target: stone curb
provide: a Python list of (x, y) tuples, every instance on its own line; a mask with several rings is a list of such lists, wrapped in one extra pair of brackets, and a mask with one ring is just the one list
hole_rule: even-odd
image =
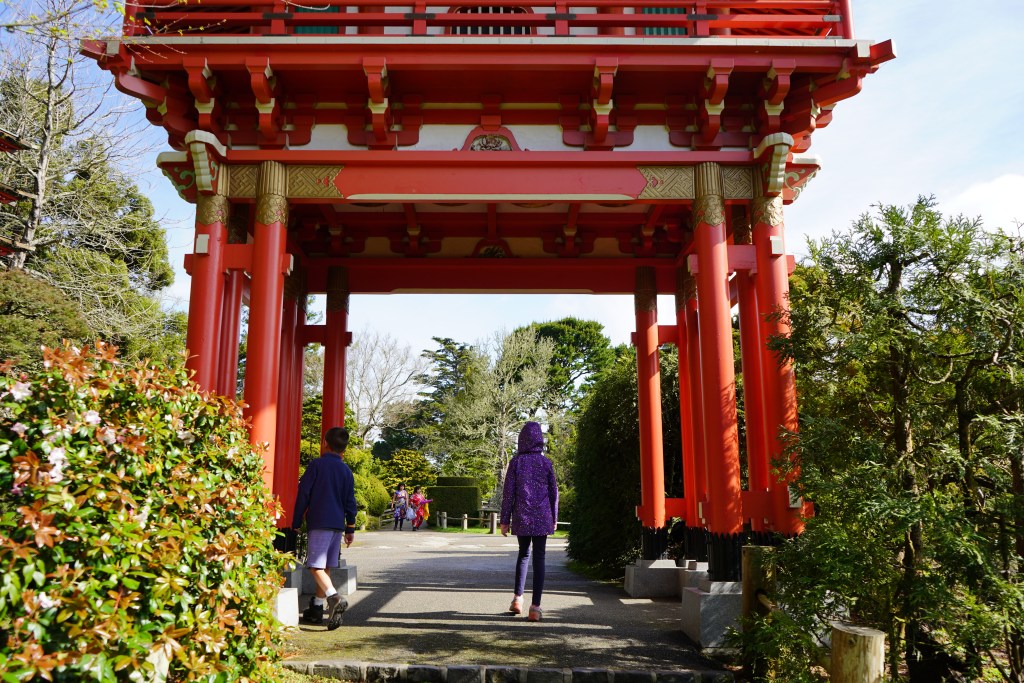
[(285, 667), (295, 672), (361, 683), (734, 683), (733, 673), (707, 670), (653, 671), (620, 671), (591, 668), (551, 668), (471, 665), (443, 666), (372, 663), (336, 660), (309, 662), (284, 662)]

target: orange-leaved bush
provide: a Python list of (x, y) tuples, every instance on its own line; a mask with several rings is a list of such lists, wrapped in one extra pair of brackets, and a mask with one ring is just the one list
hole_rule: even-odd
[(262, 483), (262, 456), (250, 447), (238, 403), (198, 391), (184, 370), (120, 364), (114, 348), (98, 342), (93, 348), (44, 349), (43, 369), (16, 377), (0, 371), (0, 591), (0, 667), (4, 680), (103, 681), (161, 680), (194, 681), (274, 680), (279, 664), (280, 627), (271, 613), (285, 557), (272, 550), (276, 505)]

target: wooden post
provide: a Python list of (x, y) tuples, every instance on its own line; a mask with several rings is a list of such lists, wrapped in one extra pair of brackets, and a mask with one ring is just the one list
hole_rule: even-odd
[(493, 512), (489, 512), (489, 534), (496, 534), (498, 526), (497, 517), (497, 513)]
[(439, 513), (439, 523), (441, 529), (447, 529), (447, 512), (443, 511)]
[[(773, 561), (775, 548), (767, 546), (743, 546), (742, 551), (742, 613), (741, 627), (745, 628), (747, 621), (756, 616), (767, 616), (771, 610), (759, 599), (759, 595), (770, 594), (774, 591), (775, 574)], [(760, 680), (766, 673), (766, 664), (763, 660), (745, 659), (743, 663), (744, 673), (752, 680)]]
[(882, 683), (884, 674), (885, 650), (885, 634), (879, 630), (839, 623), (834, 623), (832, 634), (832, 650), (830, 675), (832, 683)]
[(464, 530), (468, 530), (468, 515), (469, 514), (465, 513), (462, 516), (462, 529)]

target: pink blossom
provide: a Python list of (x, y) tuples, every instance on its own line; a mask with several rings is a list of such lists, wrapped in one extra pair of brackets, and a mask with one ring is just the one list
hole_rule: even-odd
[(89, 410), (83, 415), (83, 419), (86, 423), (91, 425), (95, 425), (99, 424), (101, 420), (100, 416), (98, 412), (94, 410)]
[(55, 468), (59, 469), (63, 467), (67, 462), (64, 448), (59, 447), (51, 449), (49, 453), (48, 460)]
[(23, 486), (16, 484), (12, 486), (10, 490), (11, 494), (16, 495), (20, 495), (23, 491)]
[(20, 401), (31, 396), (30, 384), (23, 382), (15, 382), (9, 391), (9, 392), (16, 401)]
[(39, 608), (46, 610), (53, 608), (59, 604), (59, 600), (51, 598), (48, 594), (42, 593), (38, 596), (37, 601)]
[(22, 438), (27, 430), (27, 426), (24, 423), (16, 422), (11, 429)]

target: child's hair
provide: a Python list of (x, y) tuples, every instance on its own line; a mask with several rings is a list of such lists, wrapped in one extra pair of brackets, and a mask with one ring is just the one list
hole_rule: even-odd
[(420, 492), (422, 488), (421, 486), (417, 486), (415, 487), (413, 492), (416, 493)]
[(344, 427), (332, 427), (325, 433), (325, 440), (329, 448), (336, 453), (342, 453), (346, 450), (349, 440), (349, 432)]
[(401, 490), (405, 488), (406, 486), (404, 482), (403, 483), (399, 483), (398, 488), (398, 490)]

